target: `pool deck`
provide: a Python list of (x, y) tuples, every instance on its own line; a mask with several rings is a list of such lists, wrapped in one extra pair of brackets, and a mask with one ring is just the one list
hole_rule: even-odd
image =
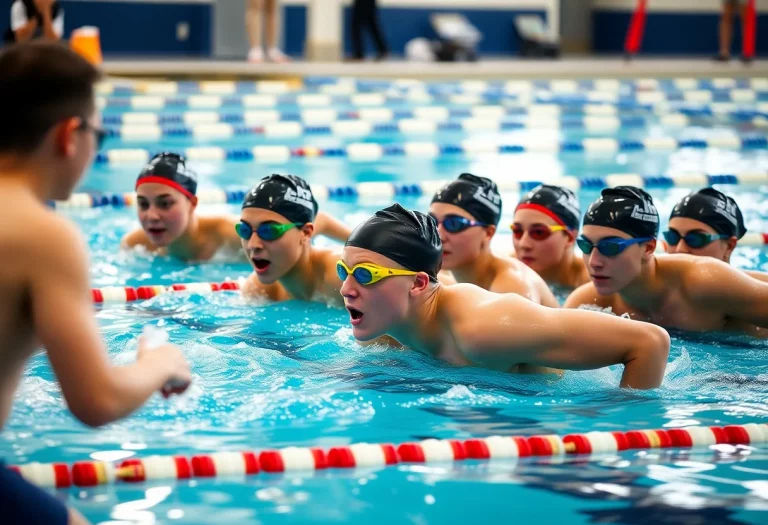
[(568, 78), (573, 79), (659, 77), (768, 77), (768, 60), (757, 60), (747, 65), (736, 59), (728, 63), (719, 63), (707, 58), (697, 57), (680, 57), (665, 59), (640, 57), (628, 62), (620, 57), (594, 58), (575, 57), (555, 60), (511, 59), (488, 59), (473, 63), (422, 63), (394, 60), (383, 62), (314, 62), (296, 61), (284, 64), (251, 64), (245, 61), (234, 61), (169, 59), (137, 60), (122, 59), (104, 61), (104, 71), (111, 77), (134, 77), (180, 79), (188, 78), (233, 79), (237, 78), (283, 80), (314, 76), (377, 78), (404, 78), (430, 80), (534, 79)]

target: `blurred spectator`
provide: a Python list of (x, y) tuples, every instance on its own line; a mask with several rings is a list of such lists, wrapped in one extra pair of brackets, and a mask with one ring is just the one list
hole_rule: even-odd
[(719, 37), (720, 41), (719, 54), (714, 58), (719, 61), (727, 61), (731, 58), (730, 53), (734, 20), (734, 15), (737, 7), (740, 7), (740, 13), (742, 24), (742, 31), (744, 26), (744, 21), (746, 18), (747, 0), (722, 0), (722, 10), (719, 28)]
[(3, 36), (6, 43), (25, 42), (37, 38), (45, 38), (59, 41), (62, 37), (64, 30), (64, 11), (56, 0), (16, 0), (11, 4), (10, 19), (10, 27)]
[(382, 60), (386, 58), (388, 54), (388, 48), (381, 30), (378, 18), (378, 8), (375, 0), (355, 0), (353, 5), (352, 14), (352, 36), (353, 58), (357, 60), (362, 60), (364, 56), (362, 37), (363, 29), (366, 28), (370, 33), (377, 49), (376, 60)]
[(251, 48), (248, 55), (248, 61), (256, 63), (264, 62), (265, 56), (262, 40), (262, 13), (266, 18), (266, 26), (265, 30), (267, 43), (266, 59), (275, 62), (285, 62), (290, 59), (277, 47), (277, 0), (247, 0), (246, 9), (246, 27), (249, 37)]

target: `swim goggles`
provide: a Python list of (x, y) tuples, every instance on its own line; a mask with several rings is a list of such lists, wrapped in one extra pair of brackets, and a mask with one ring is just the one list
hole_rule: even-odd
[(268, 241), (273, 241), (278, 239), (284, 235), (289, 230), (295, 227), (301, 227), (303, 223), (290, 223), (282, 224), (274, 222), (263, 222), (254, 230), (249, 223), (241, 222), (235, 225), (235, 229), (239, 237), (247, 241), (251, 238), (254, 232), (263, 240)]
[(442, 221), (438, 221), (434, 215), (430, 214), (430, 215), (436, 222), (439, 227), (441, 223), (447, 232), (455, 234), (461, 232), (471, 227), (478, 226), (485, 227), (487, 224), (471, 220), (462, 216), (450, 214), (445, 216)]
[[(567, 230), (566, 226), (558, 225), (533, 224), (527, 231), (529, 236), (536, 241), (543, 241), (549, 238), (553, 232)], [(512, 232), (515, 239), (521, 240), (526, 230), (519, 224), (516, 223), (511, 225)]]
[(612, 238), (604, 238), (595, 244), (581, 235), (576, 241), (579, 248), (584, 254), (590, 254), (595, 246), (601, 254), (608, 257), (615, 256), (623, 252), (628, 246), (653, 240), (653, 238), (638, 238), (624, 239), (616, 237)]
[(386, 268), (381, 266), (370, 263), (362, 263), (357, 265), (350, 269), (343, 261), (339, 260), (336, 264), (337, 275), (342, 282), (346, 281), (347, 277), (351, 274), (358, 283), (365, 286), (371, 285), (385, 278), (395, 276), (407, 276), (416, 275), (418, 272), (406, 270)]
[(689, 247), (696, 249), (701, 248), (716, 240), (724, 239), (728, 239), (730, 235), (715, 234), (711, 234), (701, 231), (690, 231), (684, 235), (681, 235), (677, 230), (670, 228), (670, 230), (663, 233), (665, 239), (668, 244), (675, 246), (679, 243), (682, 238)]

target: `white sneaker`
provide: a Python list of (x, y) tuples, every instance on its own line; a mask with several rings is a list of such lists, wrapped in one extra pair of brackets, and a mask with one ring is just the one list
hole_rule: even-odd
[(264, 61), (264, 53), (261, 47), (257, 47), (255, 48), (251, 48), (248, 54), (248, 61), (252, 63), (260, 63)]
[(275, 47), (268, 49), (267, 56), (270, 61), (278, 63), (282, 63), (290, 61), (290, 58), (286, 55), (279, 49)]

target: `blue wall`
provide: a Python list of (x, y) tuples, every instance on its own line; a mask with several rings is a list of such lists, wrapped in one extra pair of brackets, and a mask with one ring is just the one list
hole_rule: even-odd
[[(480, 43), (480, 52), (493, 55), (515, 54), (519, 48), (513, 24), (514, 17), (523, 14), (539, 14), (546, 20), (545, 11), (479, 10), (409, 8), (381, 8), (379, 12), (381, 27), (391, 52), (396, 55), (403, 54), (406, 43), (414, 38), (423, 37), (432, 39), (436, 37), (429, 20), (431, 14), (444, 12), (461, 13), (483, 34), (483, 39)], [(306, 8), (302, 6), (286, 6), (284, 14), (285, 33), (284, 38), (286, 51), (292, 55), (300, 55), (304, 50), (306, 26)], [(351, 54), (351, 8), (346, 8), (344, 14), (344, 49), (347, 54)], [(374, 46), (369, 36), (364, 33), (364, 44), (371, 55), (374, 51)]]
[[(718, 37), (719, 13), (654, 13), (647, 14), (643, 43), (639, 54), (648, 55), (715, 55), (719, 49)], [(631, 12), (604, 11), (596, 10), (593, 14), (593, 50), (598, 53), (623, 53), (624, 42), (631, 18)], [(756, 49), (757, 55), (768, 55), (768, 14), (758, 15)], [(740, 19), (735, 18), (732, 53), (734, 57), (740, 55), (742, 34)]]
[[(65, 34), (68, 35), (73, 29), (86, 25), (99, 26), (103, 53), (107, 56), (137, 56), (141, 55), (172, 56), (208, 56), (211, 52), (211, 33), (210, 24), (212, 13), (211, 5), (207, 4), (108, 2), (76, 2), (60, 0), (65, 10)], [(189, 38), (185, 41), (177, 41), (176, 36), (176, 25), (183, 21), (188, 22), (190, 27)]]

